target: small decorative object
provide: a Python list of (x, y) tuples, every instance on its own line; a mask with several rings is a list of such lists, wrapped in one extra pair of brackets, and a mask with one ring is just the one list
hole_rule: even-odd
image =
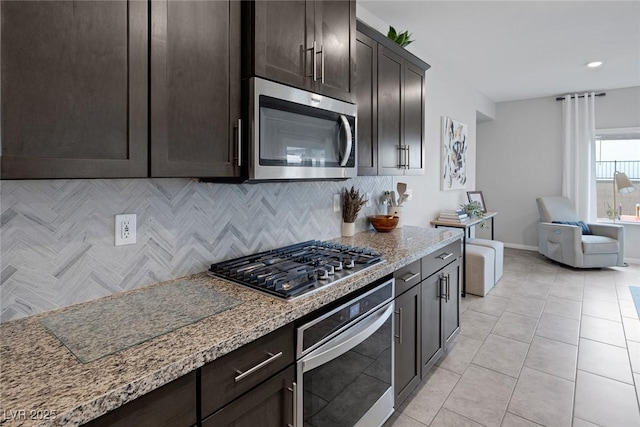
[(441, 188), (443, 191), (450, 190), (464, 189), (467, 181), (466, 170), (466, 158), (468, 146), (467, 136), (468, 134), (468, 126), (460, 122), (454, 120), (448, 117), (442, 117), (442, 157)]
[(466, 204), (462, 204), (460, 207), (467, 213), (469, 217), (474, 217), (478, 218), (482, 220), (480, 224), (481, 228), (486, 228), (486, 219), (484, 219), (484, 215), (485, 211), (483, 209), (482, 205), (477, 201), (471, 201)]
[(349, 237), (353, 236), (355, 232), (355, 221), (358, 214), (367, 201), (364, 195), (360, 195), (359, 191), (352, 186), (349, 191), (344, 189), (342, 193), (342, 217), (343, 221), (342, 228), (342, 236)]
[(384, 215), (376, 215), (368, 217), (368, 218), (373, 227), (379, 232), (389, 232), (393, 230), (398, 224), (400, 218), (396, 216)]
[(469, 202), (475, 201), (479, 203), (482, 209), (483, 213), (486, 213), (487, 211), (483, 196), (482, 191), (469, 191), (468, 190), (467, 195)]
[(607, 207), (605, 210), (606, 216), (607, 214), (608, 219), (613, 220), (615, 220), (618, 214), (618, 210), (614, 207), (612, 207), (607, 201)]
[(395, 42), (402, 47), (406, 47), (408, 45), (414, 41), (410, 39), (412, 35), (408, 33), (408, 30), (400, 33), (397, 32), (393, 26), (390, 26), (388, 32), (387, 37)]

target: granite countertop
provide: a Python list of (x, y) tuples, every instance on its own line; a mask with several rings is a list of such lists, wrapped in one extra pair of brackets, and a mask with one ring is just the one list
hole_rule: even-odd
[[(350, 238), (338, 238), (333, 241), (350, 245), (370, 247), (382, 254), (387, 261), (295, 301), (284, 301), (243, 287), (210, 277), (203, 273), (150, 286), (0, 325), (0, 425), (4, 427), (78, 425), (96, 418), (188, 373), (250, 342), (378, 279), (462, 237), (461, 230), (424, 228), (406, 226), (390, 233), (362, 232)], [(155, 287), (181, 283), (185, 281), (204, 285), (234, 302), (229, 308), (202, 319), (108, 355), (83, 363), (41, 323), (50, 315), (61, 316), (79, 308), (83, 309), (154, 291)]]

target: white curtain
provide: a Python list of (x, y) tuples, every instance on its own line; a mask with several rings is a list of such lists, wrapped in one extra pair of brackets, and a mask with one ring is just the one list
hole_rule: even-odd
[(580, 218), (586, 221), (595, 221), (597, 216), (596, 195), (595, 164), (595, 93), (590, 93), (569, 95), (565, 96), (563, 103), (564, 132), (562, 194), (572, 201)]

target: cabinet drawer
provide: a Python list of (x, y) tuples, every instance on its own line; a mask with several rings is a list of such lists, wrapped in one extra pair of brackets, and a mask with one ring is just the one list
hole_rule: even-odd
[(279, 329), (224, 356), (203, 367), (201, 371), (201, 395), (202, 415), (205, 417), (294, 362), (294, 334), (293, 323)]
[(422, 277), (426, 278), (437, 272), (439, 270), (452, 262), (461, 256), (461, 240), (457, 240), (441, 249), (437, 250), (430, 254), (422, 258)]
[(417, 284), (421, 281), (421, 269), (420, 260), (418, 260), (394, 272), (393, 276), (395, 280), (395, 297), (403, 293)]

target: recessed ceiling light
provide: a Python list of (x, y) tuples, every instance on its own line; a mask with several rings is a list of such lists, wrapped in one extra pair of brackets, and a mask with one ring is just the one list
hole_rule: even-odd
[(604, 63), (601, 61), (595, 61), (587, 63), (587, 67), (591, 68), (595, 68), (599, 67)]

